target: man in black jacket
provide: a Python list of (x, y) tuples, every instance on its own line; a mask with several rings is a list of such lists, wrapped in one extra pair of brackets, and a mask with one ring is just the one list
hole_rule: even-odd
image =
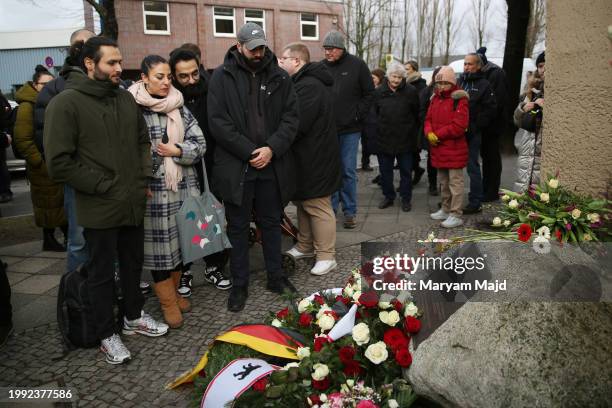
[[(207, 97), (210, 77), (206, 69), (201, 69), (198, 56), (187, 49), (179, 48), (171, 51), (169, 63), (173, 77), (173, 84), (182, 94), (187, 108), (195, 117), (204, 134), (206, 141), (206, 151), (203, 158), (206, 168), (208, 179), (212, 179), (215, 145), (215, 141), (211, 134), (208, 123), (207, 108)], [(231, 288), (231, 280), (223, 276), (222, 269), (225, 263), (226, 256), (224, 251), (205, 257), (206, 266), (204, 276), (207, 281), (215, 285), (218, 289), (227, 290)], [(190, 270), (185, 270), (182, 274), (178, 291), (183, 296), (188, 298), (191, 294), (191, 288), (192, 276)], [(202, 166), (196, 165), (201, 190), (204, 191), (204, 176)]]
[(483, 202), (490, 202), (499, 200), (499, 192), (502, 167), (499, 142), (509, 118), (507, 109), (508, 91), (506, 75), (503, 69), (486, 58), (486, 47), (482, 47), (477, 51), (483, 62), (483, 66), (481, 70), (485, 77), (489, 82), (495, 95), (497, 109), (495, 117), (487, 128), (483, 132), (481, 149), (483, 184)]
[[(424, 79), (419, 71), (419, 65), (417, 61), (409, 60), (404, 65), (406, 72), (406, 83), (412, 85), (419, 93), (428, 86), (425, 79)], [(420, 167), (420, 145), (413, 157), (413, 167), (414, 175), (412, 181), (413, 186), (419, 183), (425, 171), (424, 169)], [(424, 118), (420, 124), (421, 128), (423, 125)]]
[(294, 201), (297, 207), (298, 225), (298, 243), (286, 253), (296, 259), (316, 256), (316, 263), (310, 272), (314, 275), (324, 275), (335, 269), (337, 265), (335, 258), (336, 220), (331, 203), (331, 194), (338, 190), (342, 181), (339, 146), (335, 126), (335, 120), (331, 90), (333, 79), (326, 66), (320, 62), (311, 64), (309, 51), (306, 45), (299, 43), (295, 43), (285, 46), (278, 64), (292, 76), (298, 98), (299, 114), (299, 125), (297, 137), (292, 147), (296, 165), (297, 180)]
[(336, 118), (336, 124), (342, 163), (343, 181), (341, 189), (332, 196), (332, 203), (336, 213), (341, 200), (344, 214), (344, 228), (351, 229), (356, 227), (357, 195), (357, 184), (356, 166), (357, 154), (363, 119), (367, 116), (374, 94), (374, 87), (370, 72), (365, 62), (361, 59), (348, 53), (346, 49), (344, 35), (337, 31), (331, 31), (324, 38), (323, 45), (325, 52), (325, 63), (329, 69), (334, 79), (333, 93), (334, 97), (334, 107)]
[(296, 97), (292, 81), (288, 74), (278, 66), (276, 57), (266, 46), (265, 34), (260, 26), (254, 23), (247, 23), (237, 32), (238, 43), (229, 49), (222, 65), (213, 71), (208, 94), (208, 113), (210, 132), (217, 142), (213, 170), (213, 191), (224, 201), (228, 223), (228, 236), (232, 245), (230, 256), (230, 267), (233, 285), (228, 301), (228, 310), (235, 312), (242, 310), (248, 297), (249, 271), (249, 227), (254, 204), (258, 224), (261, 229), (265, 264), (268, 277), (267, 289), (279, 294), (286, 290), (295, 291), (282, 269), (280, 224), (283, 208), (294, 195), (295, 187), (295, 172), (291, 148), (298, 129), (298, 115)]
[(483, 131), (489, 127), (494, 119), (497, 111), (495, 96), (491, 87), (481, 71), (482, 61), (479, 55), (474, 52), (465, 56), (464, 63), (464, 73), (459, 77), (458, 86), (464, 89), (469, 95), (469, 127), (467, 136), (469, 153), (467, 170), (470, 181), (470, 188), (468, 198), (468, 204), (463, 210), (463, 214), (474, 214), (480, 212), (483, 195), (483, 189), (481, 172), (479, 160), (480, 149)]

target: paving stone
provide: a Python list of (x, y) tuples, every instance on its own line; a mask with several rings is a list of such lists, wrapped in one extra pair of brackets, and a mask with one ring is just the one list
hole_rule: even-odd
[(7, 269), (9, 272), (28, 273), (38, 273), (42, 270), (58, 262), (58, 259), (46, 258), (29, 258), (22, 261), (9, 266)]
[(13, 292), (17, 293), (34, 294), (43, 294), (53, 288), (58, 286), (61, 277), (57, 275), (33, 275), (23, 280), (11, 288)]
[(16, 285), (18, 283), (32, 276), (31, 274), (12, 272), (7, 272), (7, 276), (11, 287)]

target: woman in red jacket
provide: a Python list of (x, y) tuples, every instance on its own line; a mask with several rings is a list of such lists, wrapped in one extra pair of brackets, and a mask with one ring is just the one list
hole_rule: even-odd
[(435, 77), (435, 91), (428, 109), (424, 125), (424, 132), (431, 146), (430, 150), (432, 166), (438, 169), (438, 175), (441, 188), (442, 208), (429, 216), (435, 220), (443, 220), (441, 225), (446, 228), (453, 228), (464, 224), (461, 218), (464, 189), (464, 181), (463, 168), (467, 166), (468, 156), (468, 147), (465, 133), (469, 124), (468, 94), (464, 91), (457, 87), (455, 74), (452, 68), (448, 66), (443, 66)]

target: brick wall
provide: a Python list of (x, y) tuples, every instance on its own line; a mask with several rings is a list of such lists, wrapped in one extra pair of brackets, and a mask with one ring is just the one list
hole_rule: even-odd
[(221, 64), (226, 51), (236, 42), (236, 38), (215, 37), (213, 26), (213, 6), (234, 7), (236, 32), (244, 23), (244, 8), (265, 9), (265, 28), (270, 48), (274, 51), (279, 51), (286, 44), (300, 40), (300, 12), (311, 12), (319, 15), (319, 41), (302, 41), (309, 47), (313, 61), (323, 59), (322, 41), (325, 34), (335, 26), (332, 20), (341, 21), (342, 9), (341, 5), (308, 0), (285, 0), (281, 1), (265, 0), (172, 0), (168, 1), (170, 18), (170, 35), (153, 35), (144, 33), (142, 0), (116, 0), (115, 4), (119, 27), (119, 43), (124, 60), (124, 70), (138, 70), (143, 57), (150, 54), (158, 54), (166, 57), (171, 50), (183, 43), (190, 42), (198, 44), (202, 50), (204, 65), (208, 68), (213, 68)]

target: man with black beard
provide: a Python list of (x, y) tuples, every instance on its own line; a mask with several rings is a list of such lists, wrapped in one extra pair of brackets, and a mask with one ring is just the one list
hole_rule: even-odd
[[(173, 84), (183, 95), (186, 107), (195, 117), (204, 134), (206, 141), (206, 151), (204, 155), (204, 160), (208, 178), (211, 180), (214, 160), (215, 140), (212, 136), (208, 125), (207, 106), (207, 97), (210, 78), (208, 73), (199, 63), (199, 57), (188, 49), (179, 48), (171, 51), (169, 63), (173, 77)], [(210, 283), (215, 285), (218, 289), (227, 290), (232, 287), (231, 280), (225, 277), (222, 272), (223, 267), (226, 261), (226, 252), (220, 252), (206, 257), (205, 279)], [(183, 296), (188, 298), (191, 294), (192, 274), (187, 268), (182, 275), (178, 291)], [(201, 190), (204, 189), (202, 166), (196, 166)]]
[(212, 183), (212, 188), (224, 202), (228, 224), (228, 236), (231, 243), (230, 263), (233, 285), (228, 301), (228, 311), (237, 312), (244, 308), (248, 294), (249, 274), (249, 228), (254, 206), (258, 225), (261, 229), (265, 265), (268, 277), (267, 289), (280, 295), (285, 289), (296, 292), (282, 269), (280, 224), (283, 208), (293, 196), (295, 189), (295, 172), (291, 146), (297, 134), (299, 120), (296, 97), (292, 81), (287, 72), (278, 67), (276, 56), (268, 49), (263, 29), (255, 23), (247, 23), (238, 32), (237, 43), (228, 50), (222, 65), (215, 70), (211, 78), (208, 96), (208, 113), (210, 130), (217, 143), (216, 147)]

